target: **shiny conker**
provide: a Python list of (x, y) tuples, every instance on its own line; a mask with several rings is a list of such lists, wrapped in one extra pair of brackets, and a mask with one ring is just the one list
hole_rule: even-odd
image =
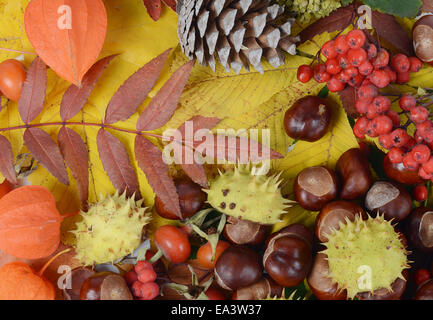
[(265, 277), (259, 281), (247, 287), (241, 288), (235, 291), (232, 297), (233, 300), (262, 300), (268, 298), (281, 297), (284, 288), (271, 279)]
[(415, 300), (433, 300), (433, 279), (430, 279), (422, 284), (418, 289), (416, 293)]
[(332, 112), (327, 101), (317, 96), (307, 96), (295, 102), (293, 106), (288, 110), (286, 111), (284, 119), (284, 125), (286, 132), (291, 138), (311, 142), (317, 141), (325, 135), (328, 130), (331, 118)]
[(417, 57), (424, 62), (429, 64), (433, 64), (433, 15), (425, 15), (418, 20), (414, 25), (412, 30), (414, 49)]
[(81, 288), (80, 293), (80, 300), (133, 300), (133, 297), (124, 278), (117, 274), (109, 272), (101, 272), (103, 273), (98, 273), (85, 280)]
[(340, 194), (341, 199), (348, 200), (352, 200), (363, 196), (368, 190), (373, 181), (372, 176), (367, 158), (364, 152), (358, 148), (353, 148), (342, 154), (337, 163), (336, 170), (341, 177), (342, 187)]
[(162, 217), (167, 219), (176, 220), (185, 219), (191, 217), (201, 209), (207, 198), (206, 193), (202, 191), (202, 188), (187, 177), (176, 179), (174, 181), (179, 198), (179, 202), (181, 211), (181, 217), (177, 216), (175, 212), (170, 211), (161, 200), (159, 197), (156, 197), (155, 202), (155, 208), (157, 213)]
[(268, 227), (264, 225), (246, 220), (239, 219), (231, 216), (227, 216), (227, 222), (224, 229), (224, 235), (227, 240), (234, 244), (243, 245), (243, 244), (256, 245), (263, 243), (265, 241), (268, 231)]
[(378, 181), (372, 185), (365, 198), (365, 207), (373, 213), (377, 213), (384, 214), (385, 219), (390, 220), (392, 219), (397, 222), (401, 221), (409, 215), (412, 209), (412, 200), (410, 195), (403, 187), (396, 183), (392, 182)]
[(217, 262), (214, 270), (216, 281), (223, 289), (230, 290), (235, 290), (252, 285), (253, 284), (261, 279), (263, 272), (263, 268), (259, 254), (255, 250), (243, 245), (233, 245), (224, 251), (219, 258)]
[(318, 239), (322, 242), (328, 241), (327, 235), (331, 233), (333, 229), (338, 230), (340, 226), (339, 225), (340, 221), (344, 223), (346, 218), (350, 220), (350, 221), (354, 221), (356, 216), (361, 216), (364, 220), (366, 217), (365, 211), (358, 205), (354, 203), (340, 200), (329, 203), (323, 207), (316, 219), (316, 223), (315, 232)]
[(404, 269), (402, 273), (405, 280), (399, 278), (394, 281), (391, 285), (391, 291), (387, 288), (383, 288), (376, 290), (372, 292), (365, 292), (357, 294), (356, 297), (360, 300), (400, 300), (406, 289), (407, 282), (408, 276), (408, 271)]
[(323, 166), (316, 166), (307, 168), (301, 171), (297, 176), (294, 183), (294, 194), (296, 200), (302, 208), (312, 211), (318, 211), (327, 203), (336, 198), (338, 194), (338, 178), (335, 172)]
[(89, 268), (83, 267), (79, 267), (74, 269), (73, 269), (70, 274), (70, 284), (71, 284), (70, 288), (64, 288), (63, 291), (63, 296), (65, 300), (80, 300), (80, 294), (81, 288), (84, 282), (89, 278), (95, 274), (95, 271)]
[(263, 264), (266, 271), (272, 279), (282, 286), (289, 287), (296, 286), (304, 280), (311, 266), (312, 260), (312, 253), (313, 235), (306, 227), (300, 224), (294, 224), (279, 230), (281, 231), (275, 233), (268, 239), (266, 249), (263, 258)]
[(407, 227), (407, 232), (408, 238), (411, 244), (417, 249), (424, 252), (433, 253), (433, 210), (423, 207), (419, 207), (414, 210), (410, 215), (409, 221)]
[(398, 182), (402, 184), (409, 185), (421, 184), (425, 182), (419, 177), (417, 170), (413, 171), (409, 170), (401, 163), (392, 163), (389, 159), (388, 155), (384, 157), (383, 166), (386, 176), (392, 180)]

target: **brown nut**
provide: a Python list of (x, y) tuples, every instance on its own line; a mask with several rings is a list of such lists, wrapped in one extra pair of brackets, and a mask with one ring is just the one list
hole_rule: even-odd
[(281, 297), (283, 289), (284, 288), (271, 279), (267, 278), (263, 278), (263, 279), (247, 287), (236, 290), (232, 297), (232, 300), (262, 300), (268, 298)]
[(336, 166), (336, 170), (340, 175), (342, 183), (342, 189), (340, 193), (340, 197), (345, 200), (352, 200), (364, 196), (372, 183), (372, 176), (367, 158), (361, 149), (354, 148), (345, 152), (339, 159)]
[(230, 290), (236, 290), (253, 284), (261, 279), (263, 272), (263, 268), (259, 254), (255, 251), (246, 246), (240, 245), (233, 245), (224, 251), (219, 258), (216, 264), (214, 271), (217, 282), (223, 289)]
[(284, 121), (284, 125), (286, 132), (291, 138), (311, 142), (317, 141), (325, 135), (328, 130), (332, 114), (331, 109), (325, 100), (316, 96), (308, 96), (298, 100), (285, 114)]
[(346, 290), (338, 290), (338, 285), (333, 282), (329, 275), (329, 267), (326, 254), (319, 252), (315, 258), (314, 264), (311, 271), (307, 279), (308, 284), (317, 298), (321, 300), (347, 300), (347, 295)]
[(338, 230), (340, 226), (339, 225), (340, 221), (344, 223), (346, 218), (350, 220), (350, 221), (354, 221), (356, 216), (361, 216), (364, 220), (366, 217), (365, 211), (359, 206), (357, 204), (345, 201), (335, 201), (329, 203), (323, 207), (316, 219), (316, 223), (315, 232), (318, 239), (322, 242), (329, 241), (327, 236), (331, 233), (333, 229)]
[(338, 179), (335, 172), (323, 166), (317, 166), (304, 169), (297, 176), (294, 183), (294, 193), (296, 200), (302, 208), (312, 211), (318, 211), (327, 203), (336, 198), (338, 194)]
[(424, 62), (429, 64), (433, 64), (433, 15), (427, 15), (420, 18), (414, 25), (412, 30), (414, 49), (417, 57)]
[(243, 245), (243, 244), (256, 245), (263, 243), (266, 238), (268, 230), (267, 226), (256, 223), (246, 220), (239, 219), (231, 216), (227, 216), (227, 222), (224, 229), (224, 234), (225, 238), (234, 244)]
[(81, 288), (80, 295), (80, 300), (133, 300), (133, 297), (128, 287), (126, 282), (123, 277), (117, 274), (109, 272), (104, 272), (96, 274), (89, 278), (85, 280)]
[(305, 278), (311, 266), (312, 260), (312, 251), (313, 235), (305, 226), (298, 224), (293, 224), (272, 235), (267, 242), (267, 246), (263, 258), (263, 264), (266, 271), (272, 279), (282, 286), (289, 287), (295, 286), (301, 283)]
[(368, 192), (365, 199), (365, 207), (373, 213), (377, 213), (384, 214), (385, 219), (390, 220), (392, 219), (397, 222), (401, 221), (409, 215), (412, 209), (412, 200), (410, 195), (406, 190), (396, 183), (380, 181), (375, 183), (374, 183)]
[(410, 242), (415, 248), (424, 252), (433, 253), (433, 210), (423, 207), (419, 207), (412, 212), (410, 216), (409, 221), (407, 228), (407, 232), (408, 238)]
[(383, 164), (384, 170), (387, 177), (394, 181), (407, 185), (421, 184), (425, 182), (419, 177), (417, 170), (413, 171), (409, 170), (401, 163), (392, 163), (389, 159), (388, 154), (384, 159)]
[(387, 288), (378, 289), (373, 292), (367, 292), (359, 293), (356, 297), (360, 300), (400, 300), (406, 289), (407, 281), (409, 274), (407, 270), (403, 270), (403, 275), (406, 280), (401, 279), (399, 278), (393, 282), (391, 286), (391, 291)]
[(422, 284), (418, 289), (415, 298), (415, 300), (433, 300), (433, 279), (430, 279)]
[(84, 282), (85, 281), (89, 278), (95, 274), (95, 271), (89, 268), (83, 267), (79, 267), (72, 270), (70, 276), (71, 277), (70, 284), (71, 284), (70, 288), (65, 288), (61, 291), (63, 291), (63, 296), (65, 300), (80, 300), (80, 294), (81, 288)]

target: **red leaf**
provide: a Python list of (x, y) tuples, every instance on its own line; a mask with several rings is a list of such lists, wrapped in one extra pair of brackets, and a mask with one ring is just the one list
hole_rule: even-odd
[(177, 11), (177, 1), (175, 0), (163, 0), (164, 3), (168, 6), (175, 12)]
[(27, 73), (27, 77), (22, 90), (20, 98), (18, 104), (19, 112), (23, 122), (28, 123), (32, 122), (40, 113), (43, 109), (44, 105), (44, 101), (46, 93), (47, 79), (46, 66), (40, 57), (36, 57), (32, 63)]
[(148, 13), (154, 21), (156, 21), (160, 19), (162, 9), (161, 0), (143, 0), (145, 6), (146, 6)]
[(61, 152), (67, 165), (70, 169), (77, 182), (78, 189), (81, 201), (84, 205), (88, 199), (89, 171), (89, 157), (87, 149), (79, 134), (69, 128), (63, 127), (59, 130), (58, 140)]
[(403, 53), (409, 56), (414, 56), (413, 42), (411, 38), (408, 34), (392, 15), (381, 13), (377, 11), (372, 11), (372, 24), (376, 31), (379, 36), (398, 50), (398, 52)]
[(301, 31), (299, 35), (301, 39), (301, 43), (303, 43), (314, 38), (314, 36), (321, 34), (325, 32), (333, 32), (338, 30), (342, 30), (346, 29), (355, 18), (355, 5), (350, 5), (348, 6), (339, 8), (333, 12), (328, 16), (320, 19), (306, 28)]
[(352, 117), (357, 118), (359, 117), (359, 113), (357, 112), (355, 104), (356, 102), (356, 92), (354, 88), (350, 86), (346, 86), (346, 88), (338, 93), (342, 102), (344, 108), (347, 114)]
[(184, 65), (175, 72), (155, 96), (141, 115), (137, 123), (137, 131), (149, 131), (157, 129), (165, 125), (173, 115), (178, 106), (179, 101), (192, 69), (195, 63), (195, 59)]
[(178, 195), (173, 181), (169, 175), (169, 167), (163, 160), (163, 156), (160, 150), (148, 140), (142, 136), (137, 135), (135, 141), (135, 155), (139, 166), (145, 174), (150, 185), (154, 191), (165, 205), (169, 211), (175, 212), (180, 218), (181, 214)]
[(76, 85), (71, 85), (64, 94), (63, 97), (60, 108), (60, 114), (63, 121), (66, 121), (74, 117), (83, 107), (87, 101), (96, 83), (108, 65), (118, 54), (116, 54), (104, 58), (95, 63), (84, 76), (82, 82), (81, 87), (77, 87)]
[(49, 134), (41, 129), (37, 128), (27, 128), (24, 134), (24, 140), (25, 144), (34, 157), (38, 161), (54, 176), (62, 183), (69, 186), (69, 180), (67, 172), (65, 167), (63, 158), (57, 145), (52, 139)]
[(14, 157), (11, 145), (8, 139), (2, 135), (0, 135), (0, 171), (4, 176), (7, 180), (13, 184), (17, 184), (17, 180), (16, 173), (14, 166)]
[(128, 79), (124, 83), (117, 91), (112, 98), (106, 110), (105, 123), (112, 124), (122, 120), (128, 119), (137, 109), (145, 99), (154, 86), (159, 77), (165, 62), (171, 50), (167, 50), (141, 68)]
[(126, 191), (127, 196), (130, 197), (136, 194), (136, 197), (139, 197), (139, 187), (137, 177), (133, 168), (130, 162), (129, 156), (123, 144), (113, 135), (103, 129), (100, 129), (97, 136), (97, 142), (100, 158), (104, 168), (113, 184), (115, 188), (121, 192)]
[(221, 120), (221, 119), (214, 117), (204, 117), (199, 115), (191, 118), (179, 127), (179, 131), (181, 132), (184, 137), (185, 135), (185, 129), (186, 123), (190, 123), (192, 125), (193, 129), (193, 134), (202, 129), (207, 129), (209, 130), (215, 127)]

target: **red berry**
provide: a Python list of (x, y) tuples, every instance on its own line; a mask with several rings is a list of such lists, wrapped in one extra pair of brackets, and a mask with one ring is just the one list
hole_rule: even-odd
[(374, 68), (372, 64), (368, 61), (363, 62), (358, 68), (360, 74), (364, 76), (368, 76), (369, 75), (373, 72)]
[(347, 54), (343, 54), (345, 55), (339, 55), (337, 58), (337, 60), (339, 64), (342, 69), (345, 69), (350, 66), (350, 63), (348, 59)]
[(414, 138), (410, 136), (409, 135), (409, 139), (408, 141), (404, 146), (405, 149), (408, 150), (412, 149), (416, 144), (416, 142)]
[(328, 81), (327, 85), (328, 89), (332, 92), (339, 92), (343, 90), (345, 88), (345, 84), (339, 80), (338, 79), (338, 78), (334, 76)]
[(430, 273), (428, 270), (424, 269), (419, 269), (414, 272), (414, 280), (417, 285), (420, 285), (427, 280), (430, 279)]
[(143, 283), (152, 282), (156, 281), (157, 275), (153, 269), (144, 269), (146, 270), (142, 270), (139, 274), (138, 272), (138, 280)]
[(337, 73), (336, 78), (340, 81), (344, 83), (347, 83), (350, 79), (344, 71), (345, 70), (341, 71), (338, 75)]
[(433, 126), (433, 122), (429, 120), (424, 122), (417, 124), (417, 132), (420, 136), (424, 138), (425, 135), (430, 131), (432, 131)]
[(415, 107), (417, 102), (415, 98), (411, 95), (409, 94), (405, 94), (407, 95), (403, 95), (399, 102), (400, 108), (405, 111), (409, 111), (411, 108)]
[(433, 174), (431, 173), (427, 173), (424, 169), (423, 167), (420, 167), (418, 171), (418, 173), (419, 177), (420, 177), (425, 180), (429, 180), (433, 178)]
[(408, 133), (404, 130), (399, 128), (400, 129), (396, 129), (391, 133), (395, 148), (396, 147), (402, 147), (406, 145), (409, 141), (409, 137)]
[(353, 131), (356, 137), (360, 139), (364, 139), (367, 129), (368, 123), (369, 125), (369, 120), (364, 116), (365, 117), (358, 118), (353, 128)]
[(368, 125), (367, 123), (366, 134), (369, 136), (373, 138), (377, 137), (378, 135), (376, 131), (376, 127), (374, 126), (373, 121), (369, 121)]
[(368, 59), (371, 60), (376, 57), (378, 52), (377, 51), (377, 47), (373, 44), (369, 44), (368, 49), (367, 47)]
[(133, 270), (132, 270), (128, 272), (124, 275), (125, 280), (129, 286), (132, 286), (138, 279), (137, 273)]
[(390, 117), (393, 123), (393, 126), (396, 127), (400, 126), (401, 119), (398, 113), (397, 112), (393, 110), (389, 110), (386, 114), (389, 118)]
[(387, 112), (391, 107), (391, 101), (387, 98), (383, 96), (379, 96), (375, 98), (374, 97), (373, 104), (379, 114)]
[(386, 134), (379, 136), (379, 142), (382, 147), (389, 150), (390, 149), (391, 149), (393, 145), (393, 141), (391, 135), (387, 134)]
[(358, 29), (354, 30), (351, 30), (346, 36), (346, 41), (350, 48), (355, 48), (353, 49), (361, 48), (364, 44), (366, 40), (366, 37), (363, 31)]
[(313, 70), (311, 66), (307, 65), (301, 65), (298, 69), (297, 76), (298, 80), (303, 83), (306, 83), (310, 81), (313, 76)]
[(140, 291), (141, 295), (139, 297), (140, 300), (152, 300), (156, 298), (160, 293), (160, 289), (158, 285), (154, 282), (149, 282), (141, 285), (141, 287)]
[(410, 109), (410, 119), (416, 123), (421, 123), (425, 122), (428, 118), (429, 114), (428, 110), (424, 107), (417, 106)]
[(404, 155), (404, 151), (400, 148), (393, 147), (388, 153), (388, 157), (391, 163), (400, 163), (403, 161)]
[(431, 151), (429, 147), (423, 144), (419, 144), (421, 145), (416, 145), (411, 151), (414, 160), (421, 164), (425, 163), (426, 162), (430, 159)]
[(409, 82), (410, 80), (410, 72), (405, 72), (407, 73), (397, 73), (397, 81), (395, 81), (399, 84), (405, 84)]
[(430, 144), (431, 143), (433, 143), (433, 130), (429, 129), (427, 130), (426, 131), (422, 136), (426, 142)]
[(418, 144), (422, 143), (424, 139), (422, 139), (424, 138), (420, 136), (418, 130), (416, 130), (414, 134), (414, 138), (416, 143)]
[[(379, 135), (385, 135), (389, 134), (392, 130), (393, 126), (392, 120), (388, 117), (384, 115), (379, 115), (381, 116), (378, 116), (372, 120), (372, 124), (375, 129), (376, 133)], [(390, 135), (390, 143), (389, 147), (393, 146), (392, 138)]]
[(420, 165), (413, 157), (411, 153), (410, 152), (406, 154), (403, 159), (403, 164), (407, 170), (408, 169), (410, 171), (417, 171)]
[(367, 111), (368, 105), (370, 104), (369, 100), (361, 100), (357, 99), (356, 102), (355, 106), (358, 113), (361, 114), (361, 115), (366, 113)]
[(423, 170), (428, 174), (433, 174), (433, 157), (431, 157), (427, 162), (422, 165)]
[(420, 71), (422, 68), (422, 61), (416, 57), (409, 57), (410, 63), (410, 72), (411, 72), (415, 73)]
[(351, 66), (347, 68), (343, 71), (349, 79), (350, 79), (357, 76), (358, 74), (359, 73), (357, 68), (352, 66)]
[(138, 261), (134, 268), (136, 273), (139, 274), (143, 271), (146, 270), (153, 270), (153, 267), (151, 263), (147, 261), (141, 260), (143, 261)]
[(413, 191), (413, 196), (416, 201), (421, 202), (425, 201), (426, 200), (428, 195), (428, 191), (425, 185), (419, 185), (415, 187)]
[(373, 66), (377, 69), (382, 68), (387, 66), (389, 62), (389, 53), (384, 49), (380, 49), (376, 57), (373, 61)]
[(369, 104), (367, 107), (367, 112), (366, 114), (367, 118), (371, 120), (375, 118), (379, 115), (374, 105), (373, 104)]
[(325, 64), (326, 66), (327, 72), (333, 75), (335, 75), (339, 73), (342, 69), (338, 63), (337, 59), (328, 59)]
[(366, 100), (374, 98), (377, 96), (378, 96), (378, 90), (376, 86), (372, 85), (362, 85), (358, 90), (358, 98), (361, 99), (366, 99)]
[(355, 48), (357, 49), (350, 49), (347, 54), (348, 62), (349, 60), (350, 65), (357, 67), (358, 67), (366, 61), (367, 61), (367, 53), (364, 49), (360, 48)]
[(363, 82), (364, 78), (362, 75), (358, 74), (358, 75), (354, 77), (349, 80), (348, 84), (353, 87), (357, 87), (361, 86), (362, 82)]
[(380, 88), (384, 88), (388, 86), (390, 82), (390, 78), (387, 72), (383, 70), (376, 70), (371, 74), (370, 79), (370, 80), (376, 87)]
[(335, 41), (331, 40), (327, 42), (322, 46), (321, 52), (327, 59), (331, 59), (336, 58), (338, 54), (335, 47), (334, 42)]
[(324, 83), (330, 80), (331, 76), (326, 70), (326, 66), (323, 64), (319, 64), (314, 67), (314, 79), (319, 83)]
[(388, 75), (390, 79), (390, 83), (395, 83), (397, 80), (397, 73), (389, 67), (388, 66), (383, 69)]
[(402, 54), (396, 54), (391, 60), (391, 65), (396, 72), (398, 73), (402, 73), (409, 72), (411, 66), (409, 58), (406, 55)]
[(346, 36), (344, 35), (339, 35), (334, 42), (335, 50), (336, 50), (338, 54), (345, 54), (350, 48), (348, 44), (347, 45)]

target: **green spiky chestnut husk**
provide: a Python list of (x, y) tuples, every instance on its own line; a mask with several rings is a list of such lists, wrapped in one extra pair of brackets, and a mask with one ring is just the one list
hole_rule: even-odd
[[(394, 229), (390, 222), (386, 220), (381, 215), (374, 218), (369, 216), (367, 220), (363, 220), (358, 215), (353, 222), (348, 219), (344, 223), (340, 222), (340, 230), (333, 230), (328, 237), (328, 242), (322, 243), (327, 247), (324, 252), (328, 258), (330, 277), (338, 286), (341, 290), (346, 289), (348, 298), (353, 299), (358, 293), (365, 292), (372, 292), (381, 288), (391, 289), (391, 285), (399, 278), (405, 280), (401, 272), (409, 267), (407, 257), (407, 251), (398, 234)], [(365, 282), (366, 277), (370, 277), (371, 281)]]
[(265, 224), (274, 224), (280, 222), (280, 217), (290, 205), (293, 201), (288, 200), (283, 197), (279, 186), (281, 182), (279, 178), (280, 174), (269, 176), (256, 174), (256, 170), (249, 165), (240, 165), (231, 170), (219, 174), (215, 180), (211, 182), (209, 189), (204, 191), (208, 193), (208, 203), (217, 210), (225, 214), (239, 219), (248, 220), (256, 223)]
[(91, 206), (87, 212), (80, 212), (81, 220), (77, 225), (76, 230), (70, 231), (76, 235), (76, 242), (75, 249), (77, 253), (76, 258), (85, 265), (91, 265), (103, 263), (113, 262), (130, 254), (140, 245), (144, 225), (148, 224), (150, 220), (150, 213), (146, 212), (147, 208), (142, 207), (143, 200), (135, 201), (134, 198), (127, 198), (125, 192), (120, 196), (117, 192), (112, 196), (107, 196)]

